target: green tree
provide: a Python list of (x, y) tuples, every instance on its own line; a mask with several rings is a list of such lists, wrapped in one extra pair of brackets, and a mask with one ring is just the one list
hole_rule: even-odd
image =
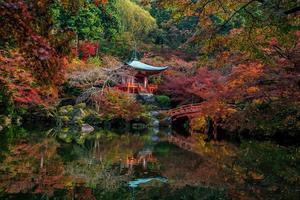
[(116, 3), (118, 9), (120, 13), (122, 25), (122, 28), (123, 32), (130, 32), (137, 38), (144, 38), (152, 31), (157, 28), (156, 21), (150, 14), (150, 13), (135, 3), (129, 0), (117, 0)]
[(77, 48), (80, 40), (92, 41), (96, 41), (105, 40), (110, 40), (116, 36), (120, 29), (120, 19), (115, 0), (112, 0), (105, 3), (100, 4), (96, 4), (88, 1), (84, 1), (84, 3), (79, 6), (77, 12), (75, 12), (71, 9), (67, 8), (61, 3), (58, 1), (53, 5), (52, 10), (53, 16), (56, 26), (56, 30), (62, 30), (69, 29), (76, 34), (76, 38)]

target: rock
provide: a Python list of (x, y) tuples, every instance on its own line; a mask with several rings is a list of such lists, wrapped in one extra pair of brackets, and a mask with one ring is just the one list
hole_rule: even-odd
[(152, 129), (152, 133), (155, 134), (159, 134), (160, 130), (159, 127), (153, 127)]
[(4, 129), (0, 124), (0, 132)]
[(64, 116), (63, 115), (62, 120), (64, 123), (68, 123), (70, 120), (68, 116)]
[(74, 109), (72, 105), (69, 105), (62, 108), (64, 108), (68, 111), (66, 112), (72, 112)]
[(95, 113), (92, 113), (90, 114), (86, 117), (84, 119), (85, 122), (93, 126), (101, 126), (103, 123), (101, 117), (100, 118), (99, 114)]
[(70, 98), (64, 98), (66, 99), (61, 99), (60, 104), (59, 102), (59, 107), (64, 106), (71, 105), (75, 105), (76, 101), (76, 99)]
[(152, 117), (157, 117), (161, 114), (157, 111), (151, 111), (150, 114)]
[(62, 129), (63, 134), (64, 133), (68, 133), (69, 132), (69, 128), (66, 127)]
[(61, 107), (59, 110), (59, 114), (62, 115), (67, 115), (68, 113), (67, 109), (65, 107)]
[(157, 136), (151, 136), (151, 140), (155, 142), (159, 141), (160, 138)]
[(159, 127), (160, 125), (159, 121), (157, 120), (153, 120), (152, 125), (152, 127)]
[(145, 124), (141, 123), (133, 123), (132, 125), (132, 129), (135, 130), (143, 130), (147, 128), (147, 126)]
[(160, 126), (163, 127), (170, 127), (172, 123), (172, 119), (168, 117), (166, 118), (165, 118), (161, 120), (160, 121)]
[(18, 116), (16, 120), (16, 122), (17, 126), (21, 126), (22, 124), (22, 119), (24, 119), (20, 116)]
[(75, 119), (75, 117), (80, 118), (81, 118), (81, 119), (85, 117), (86, 115), (85, 111), (81, 108), (79, 108), (75, 109), (72, 113), (72, 115)]
[(148, 104), (154, 104), (156, 101), (155, 96), (153, 94), (147, 93), (141, 93), (137, 95), (136, 99), (140, 102)]
[(6, 127), (10, 125), (11, 125), (12, 121), (10, 117), (9, 116), (1, 115), (0, 116), (0, 125), (1, 123), (2, 127)]
[(81, 144), (80, 145), (84, 144), (85, 140), (85, 138), (84, 137), (80, 137), (75, 139), (77, 144)]
[(84, 103), (80, 103), (78, 104), (77, 104), (73, 107), (78, 108), (84, 109), (85, 107), (86, 109), (86, 104)]
[(67, 143), (71, 143), (72, 141), (72, 137), (69, 135), (65, 133), (61, 133), (63, 134), (59, 134), (59, 138), (65, 142)]
[(90, 133), (94, 131), (94, 127), (90, 126), (92, 125), (87, 124), (83, 124), (81, 128), (81, 132), (86, 133)]

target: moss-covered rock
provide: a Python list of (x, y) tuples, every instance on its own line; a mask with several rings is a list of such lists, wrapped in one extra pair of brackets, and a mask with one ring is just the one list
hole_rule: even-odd
[(73, 106), (71, 105), (64, 106), (59, 108), (57, 114), (56, 118), (58, 123), (57, 132), (58, 138), (68, 143), (74, 141), (79, 144), (82, 144), (86, 138), (92, 135), (95, 129), (99, 129), (103, 124), (103, 120), (99, 114), (93, 109), (88, 106), (84, 103), (80, 103)]
[(156, 96), (155, 99), (159, 107), (163, 108), (167, 108), (170, 107), (171, 103), (171, 101), (169, 97), (164, 95), (159, 95), (161, 96)]
[(11, 117), (4, 115), (0, 115), (0, 124), (2, 127), (6, 127), (10, 125), (11, 125), (12, 121)]
[(74, 107), (74, 108), (85, 109), (87, 107), (85, 103), (78, 103), (80, 104), (76, 104)]

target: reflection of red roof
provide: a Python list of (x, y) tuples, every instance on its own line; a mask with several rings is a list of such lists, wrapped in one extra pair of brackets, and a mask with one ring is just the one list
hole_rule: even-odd
[(153, 163), (157, 162), (157, 159), (151, 154), (153, 153), (142, 156), (138, 156), (137, 158), (131, 157), (132, 158), (127, 158), (126, 163), (128, 165), (138, 165), (144, 162), (142, 161), (144, 160), (148, 162), (153, 162)]

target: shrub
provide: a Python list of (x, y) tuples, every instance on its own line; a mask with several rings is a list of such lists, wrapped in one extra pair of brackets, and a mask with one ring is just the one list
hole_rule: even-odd
[(99, 56), (95, 56), (93, 57), (89, 57), (87, 61), (88, 64), (94, 65), (99, 67), (102, 66), (102, 61), (100, 57)]
[(108, 119), (124, 119), (127, 121), (129, 121), (139, 117), (144, 111), (144, 109), (142, 105), (135, 101), (135, 99), (130, 96), (126, 93), (121, 91), (109, 89), (105, 90), (103, 95), (101, 91), (94, 93), (91, 97), (92, 100), (96, 108), (96, 109), (103, 118)]
[[(9, 101), (18, 106), (23, 107), (30, 104), (47, 105), (47, 101), (52, 97), (44, 95), (51, 91), (49, 86), (46, 91), (41, 89), (43, 88), (37, 85), (37, 79), (33, 75), (31, 71), (25, 67), (27, 63), (22, 55), (15, 52), (7, 55), (0, 54), (0, 64), (1, 62), (0, 69), (0, 101), (7, 103), (9, 99)], [(5, 102), (4, 102), (3, 98), (6, 98)]]
[(95, 56), (97, 52), (98, 44), (89, 42), (85, 42), (80, 45), (79, 52), (79, 56), (82, 60), (87, 61), (87, 59), (91, 56)]
[(159, 95), (161, 96), (157, 96), (156, 99), (157, 102), (160, 106), (164, 107), (166, 107), (170, 106), (170, 98), (169, 97), (164, 95)]

